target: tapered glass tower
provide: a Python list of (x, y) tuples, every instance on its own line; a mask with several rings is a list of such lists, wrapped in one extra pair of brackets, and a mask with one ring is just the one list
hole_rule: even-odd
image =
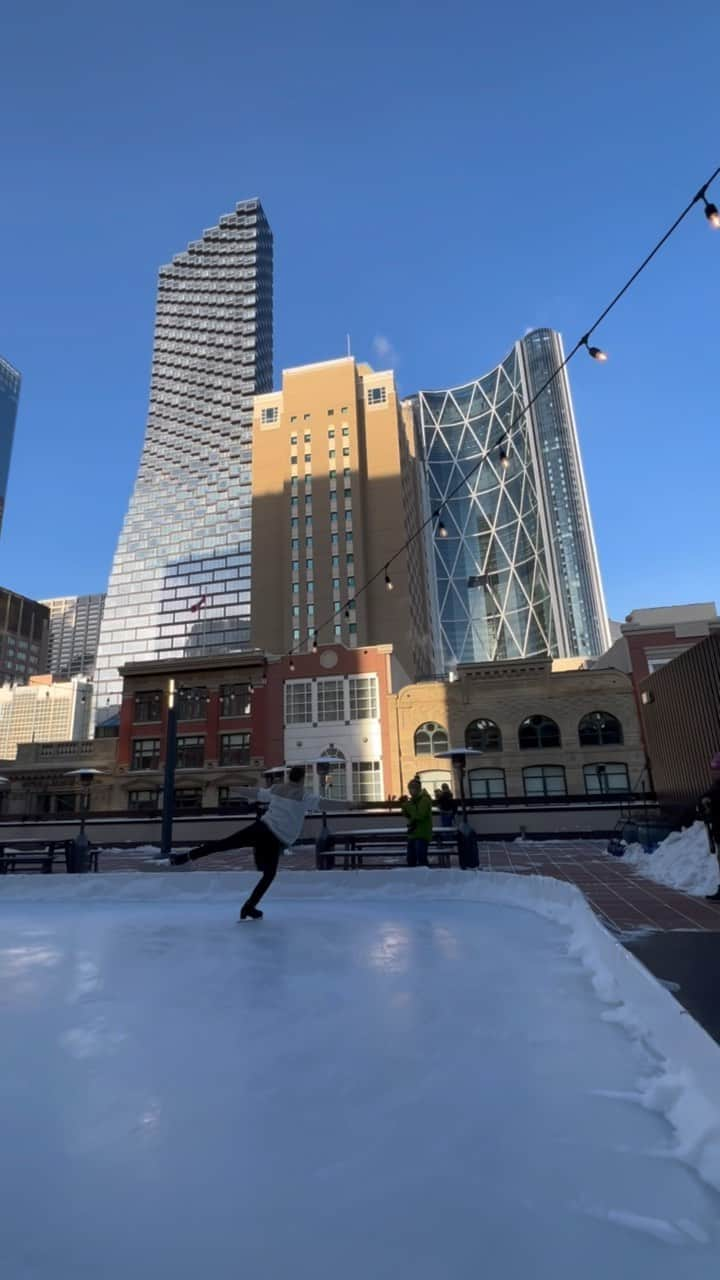
[(148, 421), (138, 474), (112, 566), (99, 644), (96, 677), (97, 718), (100, 723), (117, 705), (121, 688), (119, 665), (152, 657), (160, 659), (241, 648), (249, 644), (251, 525), (251, 456), (253, 396), (273, 388), (273, 235), (259, 200), (244, 201), (160, 271), (159, 276)]
[(607, 618), (567, 376), (563, 369), (525, 413), (524, 409), (564, 359), (561, 337), (543, 328), (523, 337), (500, 365), (476, 381), (445, 391), (420, 393), (414, 405), (423, 450), (431, 511), (442, 506), (442, 527), (436, 520), (432, 535), (437, 627), (444, 665), (520, 658), (534, 655), (595, 656), (609, 645)]

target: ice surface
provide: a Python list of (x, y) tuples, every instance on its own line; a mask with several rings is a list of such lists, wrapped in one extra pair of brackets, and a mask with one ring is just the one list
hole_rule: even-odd
[(714, 892), (718, 885), (718, 859), (710, 853), (707, 829), (704, 823), (697, 821), (691, 827), (679, 832), (673, 832), (661, 842), (653, 853), (648, 854), (640, 843), (627, 845), (622, 859), (645, 877), (696, 896), (703, 896)]
[(513, 907), (429, 898), (270, 897), (264, 923), (237, 925), (234, 896), (192, 899), (184, 876), (182, 896), (168, 901), (0, 901), (0, 1035), (3, 1048), (0, 1103), (3, 1274), (15, 1280), (234, 1278), (457, 1280), (629, 1276), (709, 1278), (716, 1270), (719, 1198), (670, 1153), (673, 1135), (664, 1117), (638, 1103), (658, 1063), (621, 1026), (609, 1024), (580, 960), (568, 954), (567, 933), (555, 922)]

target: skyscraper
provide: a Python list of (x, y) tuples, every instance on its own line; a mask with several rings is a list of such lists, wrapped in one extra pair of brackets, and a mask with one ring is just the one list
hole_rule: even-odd
[(419, 393), (414, 406), (424, 455), (431, 510), (445, 503), (429, 537), (433, 544), (436, 594), (435, 607), (444, 664), (500, 660), (543, 654), (558, 656), (597, 655), (609, 645), (608, 626), (567, 375), (564, 369), (525, 414), (522, 410), (564, 358), (561, 337), (549, 329), (539, 329), (519, 341), (502, 364), (472, 383), (445, 391)]
[[(412, 415), (399, 404), (392, 371), (377, 372), (349, 357), (284, 370), (282, 390), (256, 398), (253, 443), (253, 528), (257, 551), (253, 566), (253, 645), (273, 652), (306, 651), (314, 644), (342, 643), (349, 647), (389, 643), (408, 677), (434, 670), (427, 570), (420, 541), (414, 540), (385, 571), (384, 566), (422, 521), (417, 504), (424, 487), (415, 451)], [(372, 577), (374, 581), (355, 598), (355, 592)]]
[(50, 616), (48, 672), (58, 679), (68, 679), (76, 675), (92, 676), (94, 672), (105, 598), (104, 594), (88, 595), (47, 599), (39, 602), (49, 608)]
[(160, 270), (159, 277), (148, 422), (138, 475), (113, 562), (100, 637), (96, 677), (98, 721), (120, 700), (121, 684), (117, 669), (123, 663), (154, 657), (160, 659), (241, 648), (249, 644), (250, 592), (252, 396), (272, 387), (273, 329), (273, 244), (271, 231), (259, 200), (244, 201)]
[(6, 497), (8, 478), (21, 380), (20, 373), (0, 356), (0, 529), (1, 531)]

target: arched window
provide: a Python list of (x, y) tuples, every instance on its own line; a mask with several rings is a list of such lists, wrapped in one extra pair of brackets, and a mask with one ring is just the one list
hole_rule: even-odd
[(519, 727), (518, 739), (520, 749), (543, 749), (561, 746), (561, 739), (559, 727), (554, 720), (543, 715), (535, 715), (524, 720)]
[(582, 717), (579, 723), (579, 739), (580, 745), (593, 747), (607, 745), (623, 744), (623, 735), (621, 723), (614, 715), (601, 711), (594, 711)]
[(626, 793), (630, 792), (630, 785), (627, 764), (614, 762), (605, 764), (604, 763), (584, 765), (584, 776), (586, 793), (604, 795), (609, 794)]
[(566, 795), (565, 769), (561, 766), (547, 765), (523, 768), (523, 777), (525, 796), (546, 796)]
[(505, 770), (498, 768), (477, 768), (468, 771), (469, 793), (471, 797), (483, 799), (506, 796)]
[(466, 748), (480, 752), (502, 751), (502, 738), (500, 730), (497, 724), (491, 720), (485, 718), (481, 718), (470, 722), (465, 731), (465, 744)]
[(442, 726), (434, 722), (426, 722), (416, 729), (414, 737), (414, 745), (415, 755), (432, 755), (448, 750), (449, 744), (447, 730)]

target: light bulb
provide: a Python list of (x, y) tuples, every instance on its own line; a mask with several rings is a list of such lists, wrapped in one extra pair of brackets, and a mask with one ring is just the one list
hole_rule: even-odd
[(707, 201), (707, 199), (704, 199), (705, 207), (705, 215), (710, 225), (715, 229), (720, 229), (720, 212), (715, 204)]
[(387, 591), (393, 590), (394, 585), (389, 575), (388, 570), (386, 566), (385, 575), (385, 587)]

